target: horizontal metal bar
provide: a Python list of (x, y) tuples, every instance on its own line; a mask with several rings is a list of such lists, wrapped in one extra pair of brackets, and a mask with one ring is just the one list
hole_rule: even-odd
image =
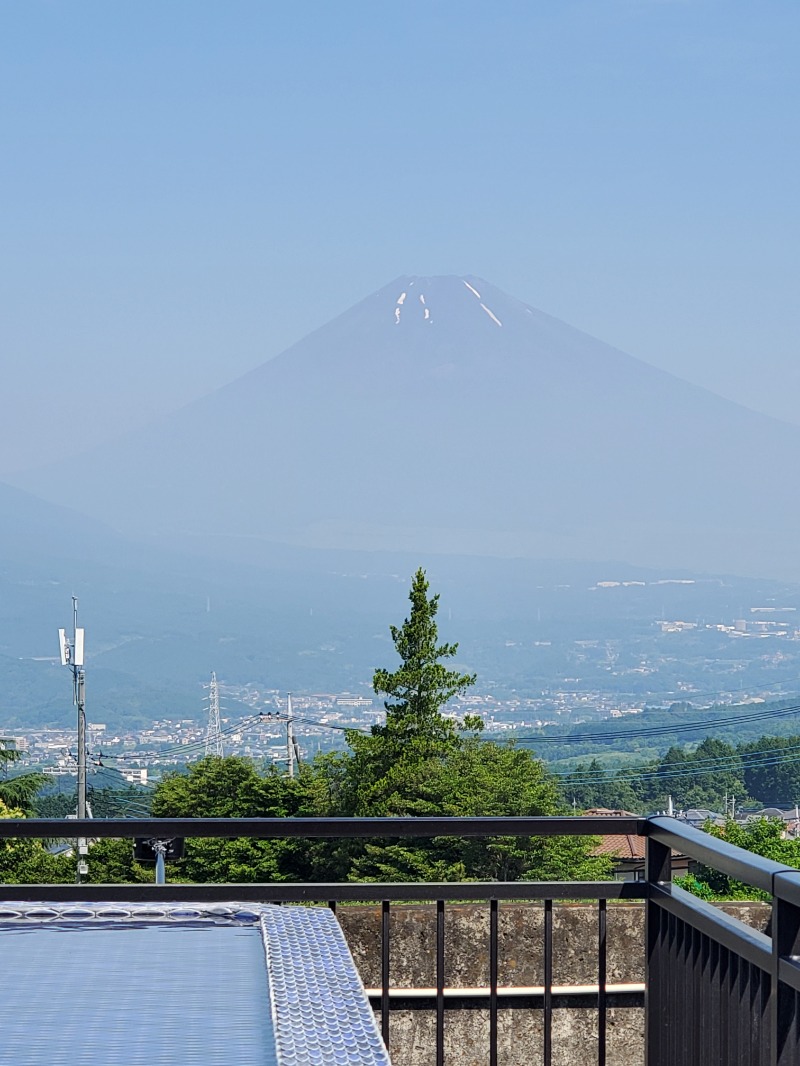
[[(586, 984), (584, 985), (553, 985), (552, 990), (553, 995), (569, 996), (590, 995), (598, 996), (599, 984)], [(490, 987), (468, 987), (462, 988), (448, 987), (443, 990), (445, 998), (458, 997), (488, 999), (491, 992)], [(435, 997), (437, 990), (433, 987), (391, 988), (387, 992), (390, 998), (418, 998)], [(497, 988), (498, 994), (510, 998), (544, 994), (544, 986), (512, 986)], [(605, 985), (606, 991), (621, 994), (645, 993), (645, 983), (618, 983)], [(366, 988), (366, 994), (371, 997), (380, 997), (383, 990), (376, 988)]]
[(780, 981), (796, 991), (800, 991), (800, 959), (796, 958), (780, 958), (778, 965), (778, 972)]
[(745, 883), (771, 893), (773, 884), (773, 877), (779, 873), (792, 872), (792, 868), (757, 855), (672, 818), (655, 817), (648, 820), (647, 832), (649, 837)]
[(748, 926), (711, 904), (672, 884), (660, 884), (650, 886), (650, 900), (708, 937), (768, 973), (772, 964), (772, 942), (768, 936)]
[(520, 882), (372, 883), (220, 883), (188, 884), (170, 883), (163, 885), (151, 883), (129, 884), (71, 884), (37, 885), (0, 884), (0, 901), (63, 902), (84, 902), (88, 900), (100, 902), (229, 902), (356, 901), (431, 902), (441, 898), (450, 901), (483, 901), (493, 898), (526, 901), (548, 899), (644, 899), (648, 887), (642, 882)]
[[(597, 1009), (597, 992), (573, 994), (559, 994), (554, 991), (549, 1000), (550, 1007), (554, 1009)], [(436, 1008), (436, 995), (434, 991), (431, 995), (398, 995), (389, 999), (390, 1011), (408, 1011), (421, 1010), (434, 1012)], [(545, 994), (537, 993), (517, 995), (508, 995), (500, 993), (497, 998), (498, 1010), (526, 1009), (531, 1010), (544, 1010)], [(458, 994), (458, 990), (453, 990), (453, 994), (444, 996), (444, 1010), (476, 1010), (489, 1011), (489, 996), (481, 997)], [(607, 1006), (619, 1008), (644, 1008), (645, 999), (642, 991), (608, 993)], [(377, 1010), (380, 1005), (380, 993), (369, 996), (372, 1007)]]
[(775, 875), (773, 883), (773, 892), (776, 897), (786, 901), (796, 906), (800, 907), (800, 870), (794, 869), (790, 871), (783, 871)]
[(267, 839), (292, 837), (309, 838), (395, 838), (466, 837), (586, 835), (643, 835), (646, 831), (646, 818), (607, 816), (567, 816), (563, 817), (483, 817), (467, 818), (445, 817), (348, 818), (232, 818), (114, 819), (0, 819), (0, 838), (33, 838), (48, 839), (153, 837), (165, 839), (179, 837), (235, 838), (244, 837)]

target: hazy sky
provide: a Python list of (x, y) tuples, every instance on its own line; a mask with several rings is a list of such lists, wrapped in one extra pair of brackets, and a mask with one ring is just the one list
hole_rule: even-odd
[(0, 426), (0, 476), (144, 421), (238, 376), (399, 274), (472, 273), (646, 360), (770, 413), (800, 421), (799, 308), (800, 4), (795, 0), (428, 0), (424, 2), (135, 0), (0, 0), (0, 352), (3, 398)]

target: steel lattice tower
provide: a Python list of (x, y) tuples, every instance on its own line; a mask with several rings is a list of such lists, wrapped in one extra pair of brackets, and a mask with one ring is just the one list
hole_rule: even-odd
[(219, 701), (219, 690), (215, 672), (212, 672), (210, 685), (208, 722), (205, 743), (205, 756), (223, 756)]

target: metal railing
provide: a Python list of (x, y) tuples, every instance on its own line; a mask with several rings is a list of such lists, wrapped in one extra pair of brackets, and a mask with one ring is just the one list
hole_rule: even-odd
[[(646, 838), (645, 878), (641, 881), (561, 882), (182, 884), (86, 885), (0, 885), (0, 901), (193, 902), (319, 902), (330, 906), (357, 901), (377, 903), (380, 910), (380, 983), (370, 991), (385, 1041), (390, 1044), (392, 1011), (427, 1010), (435, 1016), (435, 1062), (445, 1066), (447, 1012), (480, 1008), (487, 1016), (487, 1059), (491, 1066), (500, 1066), (499, 1017), (504, 1012), (521, 1008), (541, 1013), (541, 1048), (532, 1049), (527, 1061), (553, 1066), (554, 1012), (573, 1007), (593, 1008), (596, 1019), (596, 1064), (605, 1066), (609, 1053), (608, 1010), (644, 1006), (644, 1047), (647, 1066), (784, 1066), (800, 1063), (800, 871), (763, 859), (670, 818), (596, 817), (555, 818), (189, 819), (62, 820), (0, 819), (0, 838), (122, 838), (141, 837), (360, 838), (503, 837), (635, 835)], [(671, 883), (671, 857), (673, 850), (767, 893), (772, 902), (771, 936), (756, 930)], [(565, 987), (554, 983), (554, 901), (596, 901), (596, 982)], [(429, 901), (434, 907), (433, 985), (423, 988), (393, 988), (390, 949), (395, 905)], [(446, 908), (460, 900), (488, 908), (487, 985), (468, 989), (447, 986)], [(501, 912), (512, 903), (536, 903), (540, 908), (542, 983), (516, 988), (500, 985)], [(644, 987), (608, 983), (608, 900), (645, 902)]]

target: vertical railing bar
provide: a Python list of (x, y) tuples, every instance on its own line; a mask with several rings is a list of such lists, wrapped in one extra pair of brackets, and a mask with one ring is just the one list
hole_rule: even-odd
[(552, 1066), (552, 998), (553, 946), (552, 942), (553, 924), (553, 899), (546, 899), (544, 903), (544, 1029), (543, 1066)]
[(689, 927), (689, 934), (691, 945), (690, 966), (691, 964), (692, 983), (691, 994), (686, 998), (678, 1017), (683, 1017), (687, 1019), (686, 1030), (690, 1035), (690, 1042), (686, 1050), (686, 1060), (691, 1062), (694, 1057), (698, 1062), (702, 1061), (699, 1051), (699, 1039), (698, 1032), (702, 1035), (702, 1024), (698, 1031), (696, 1015), (702, 1019), (702, 1008), (703, 986), (700, 974), (701, 965), (702, 935), (700, 931), (693, 927)]
[(720, 1056), (722, 1019), (721, 1014), (722, 997), (721, 984), (723, 979), (722, 968), (721, 949), (719, 943), (711, 940), (709, 947), (709, 962), (708, 971), (709, 993), (709, 1062), (724, 1061)]
[[(646, 1009), (663, 1014), (668, 988), (668, 973), (670, 962), (668, 954), (669, 946), (669, 914), (661, 908), (655, 908), (653, 913), (647, 920), (655, 951), (646, 950), (647, 979), (648, 983)], [(645, 1049), (647, 1066), (662, 1066), (666, 1061), (663, 1034), (663, 1026), (657, 1020), (651, 1020), (647, 1025), (649, 1032)], [(658, 1044), (652, 1037), (652, 1033), (660, 1033)]]
[(776, 1066), (795, 1061), (790, 1043), (793, 1015), (794, 991), (780, 980), (780, 961), (786, 957), (796, 958), (800, 952), (800, 908), (781, 895), (779, 888), (776, 892), (775, 881), (773, 876), (772, 911), (772, 961), (769, 985), (768, 1014), (769, 1018), (770, 1066)]
[(671, 912), (668, 916), (668, 949), (667, 959), (668, 967), (666, 979), (667, 987), (664, 1014), (665, 1032), (662, 1036), (667, 1050), (666, 1063), (672, 1066), (681, 1061), (684, 1053), (681, 1041), (686, 1029), (685, 1025), (679, 1028), (672, 1023), (679, 1008), (678, 998), (682, 985), (687, 986), (692, 978), (689, 964), (690, 954), (685, 955), (686, 964), (680, 967), (678, 963), (684, 956), (687, 940), (685, 928), (677, 916)]
[(381, 1032), (383, 1041), (388, 1051), (389, 1047), (389, 1020), (390, 1016), (389, 1003), (390, 971), (390, 900), (382, 900), (381, 958)]
[(753, 1028), (753, 1005), (751, 1001), (751, 984), (755, 970), (746, 960), (740, 959), (739, 1009), (737, 1013), (739, 1054), (737, 1065), (751, 1062), (751, 1043)]
[[(770, 974), (761, 971), (759, 984), (760, 1016), (760, 1038), (758, 1042), (759, 1060), (759, 1066), (771, 1066), (772, 1062), (793, 1064), (797, 1061), (796, 1056), (791, 1055), (787, 1058), (775, 1057), (773, 1049), (773, 1036), (771, 1032), (771, 1019), (770, 1014), (772, 1006), (770, 991), (772, 987)], [(784, 1025), (786, 1020), (782, 1008), (779, 1012), (781, 1016), (781, 1021)]]
[(731, 994), (730, 990), (731, 970), (731, 954), (725, 946), (719, 946), (719, 974), (720, 1008), (719, 1055), (721, 1062), (731, 1062), (730, 1041), (730, 1006)]
[(328, 907), (333, 913), (335, 915), (337, 911), (337, 900), (328, 900)]
[(439, 899), (436, 903), (437, 924), (436, 929), (436, 1066), (444, 1066), (444, 1006), (445, 954), (445, 900)]
[(739, 956), (732, 950), (729, 954), (729, 1001), (727, 1030), (728, 1034), (727, 1056), (726, 1061), (733, 1063), (738, 1063), (741, 1055), (740, 1049), (739, 1028), (738, 1020), (741, 1007), (740, 1000), (742, 973)]
[(598, 1066), (606, 1066), (606, 1041), (607, 1019), (606, 1007), (607, 961), (607, 903), (606, 899), (600, 899), (598, 909)]
[(711, 940), (706, 934), (699, 934), (699, 945), (697, 974), (700, 982), (700, 994), (697, 1001), (696, 1020), (695, 1024), (697, 1029), (700, 1052), (699, 1061), (707, 1063), (711, 1060), (710, 1036), (713, 1026), (718, 1024), (718, 1017), (714, 1017), (711, 1012)]
[[(645, 940), (646, 944), (645, 965), (645, 1060), (648, 1066), (671, 1066), (670, 1047), (674, 1039), (673, 1030), (669, 1023), (669, 1013), (672, 1003), (670, 974), (674, 967), (674, 959), (670, 953), (674, 943), (674, 926), (670, 920), (666, 921), (656, 899), (651, 896), (645, 900)], [(645, 879), (650, 887), (671, 881), (671, 849), (648, 836), (646, 840), (645, 861)]]
[(499, 903), (497, 899), (490, 899), (489, 973), (490, 993), (490, 1053), (489, 1058), (490, 1066), (498, 1066), (498, 975)]

